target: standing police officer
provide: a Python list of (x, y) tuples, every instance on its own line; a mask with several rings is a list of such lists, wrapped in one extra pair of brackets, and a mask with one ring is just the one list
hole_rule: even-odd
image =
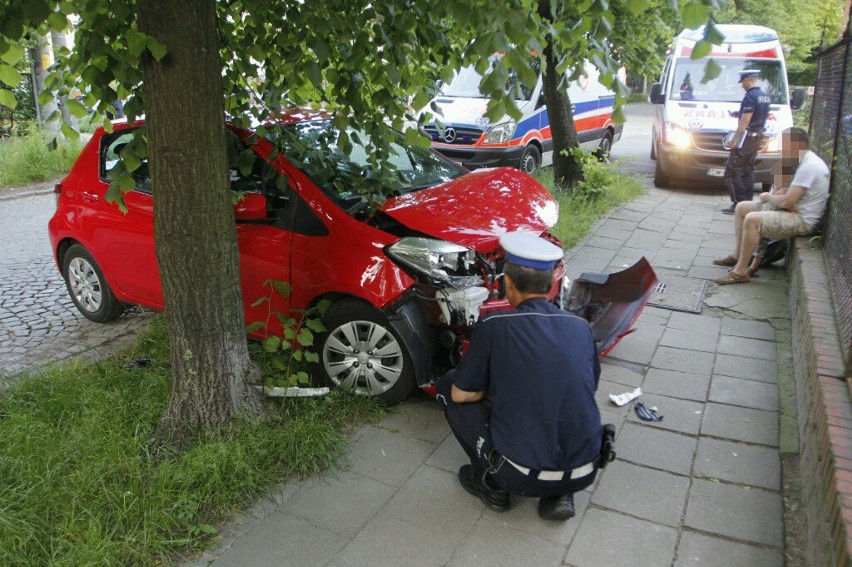
[(732, 204), (720, 212), (733, 215), (737, 202), (753, 200), (754, 167), (757, 154), (762, 145), (764, 129), (769, 111), (770, 97), (757, 86), (760, 70), (745, 70), (740, 73), (739, 81), (746, 93), (741, 103), (737, 128), (732, 139), (732, 146), (725, 170), (725, 178)]
[(499, 240), (506, 253), (504, 277), (506, 296), (513, 310), (485, 316), (474, 329), (467, 350), (457, 367), (438, 380), (438, 397), (452, 431), (470, 458), (470, 464), (461, 467), (458, 474), (461, 485), (493, 511), (506, 511), (509, 507), (509, 493), (540, 498), (537, 513), (546, 520), (566, 520), (574, 516), (573, 494), (592, 484), (596, 475), (596, 466), (601, 450), (602, 426), (594, 395), (598, 385), (600, 369), (596, 342), (588, 322), (556, 307), (546, 297), (552, 285), (554, 264), (563, 257), (562, 249), (532, 233), (507, 233)]

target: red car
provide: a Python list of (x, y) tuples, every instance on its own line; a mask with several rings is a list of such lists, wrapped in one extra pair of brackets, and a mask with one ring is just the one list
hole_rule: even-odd
[[(347, 156), (337, 146), (338, 133), (326, 115), (292, 112), (282, 117), (264, 138), (231, 127), (231, 143), (255, 152), (254, 166), (230, 169), (232, 189), (242, 196), (235, 207), (246, 322), (266, 321), (270, 305), (251, 305), (270, 293), (262, 284), (270, 278), (292, 284), (290, 297), (273, 296), (273, 309), (281, 313), (305, 309), (326, 298), (334, 303), (323, 318), (327, 331), (317, 342), (321, 371), (328, 383), (394, 403), (404, 398), (416, 385), (428, 389), (442, 372), (452, 367), (460, 357), (470, 326), (484, 313), (508, 308), (499, 279), (504, 255), (497, 240), (504, 231), (529, 230), (558, 243), (546, 230), (557, 221), (558, 205), (543, 185), (511, 167), (469, 173), (435, 152), (405, 145), (401, 135), (391, 147), (391, 162), (396, 169), (394, 195), (376, 207), (367, 206), (346, 180), (357, 181), (369, 168), (365, 146), (349, 133), (354, 145)], [(139, 124), (116, 124), (112, 134), (98, 128), (66, 178), (57, 187), (57, 209), (48, 226), (55, 258), (74, 303), (85, 317), (101, 323), (118, 317), (128, 303), (159, 310), (164, 306), (153, 236), (153, 202), (155, 198), (145, 163), (133, 173), (138, 186), (125, 195), (126, 215), (104, 198), (121, 149), (138, 133)], [(644, 258), (636, 266), (616, 275), (595, 274), (578, 279), (570, 290), (563, 263), (558, 266), (551, 294), (553, 300), (592, 321), (603, 355), (629, 330), (650, 295), (656, 278)]]

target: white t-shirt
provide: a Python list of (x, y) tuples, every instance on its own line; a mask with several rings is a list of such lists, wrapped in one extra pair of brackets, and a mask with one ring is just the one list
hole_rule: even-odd
[(805, 191), (796, 206), (799, 213), (810, 226), (815, 226), (820, 220), (825, 209), (829, 192), (830, 172), (826, 164), (818, 155), (811, 151), (807, 151), (795, 172), (791, 185), (803, 187)]

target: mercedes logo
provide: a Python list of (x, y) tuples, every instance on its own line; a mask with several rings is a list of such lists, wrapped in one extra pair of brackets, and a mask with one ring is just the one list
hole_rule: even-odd
[(443, 139), (445, 142), (450, 143), (454, 142), (456, 138), (456, 132), (454, 128), (446, 128), (444, 132)]
[(694, 120), (689, 121), (688, 126), (690, 130), (700, 130), (703, 126), (704, 125), (702, 120), (696, 119), (692, 119)]

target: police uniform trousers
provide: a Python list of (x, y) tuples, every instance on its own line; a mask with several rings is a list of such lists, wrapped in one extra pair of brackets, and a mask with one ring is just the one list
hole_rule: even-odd
[(439, 380), (437, 387), (437, 399), (444, 411), (446, 419), (454, 435), (468, 456), (477, 474), (482, 475), (488, 473), (493, 481), (504, 490), (512, 494), (530, 497), (546, 497), (568, 495), (584, 489), (593, 483), (597, 472), (597, 464), (590, 473), (578, 478), (571, 479), (567, 471), (562, 480), (542, 480), (538, 478), (539, 471), (531, 470), (526, 475), (503, 458), (493, 446), (489, 427), (491, 413), (490, 404), (485, 400), (459, 404), (451, 401), (452, 370)]
[(732, 203), (753, 200), (754, 182), (754, 170), (757, 154), (760, 149), (763, 139), (762, 135), (754, 135), (748, 131), (741, 148), (733, 148), (730, 152), (725, 171), (724, 177)]

